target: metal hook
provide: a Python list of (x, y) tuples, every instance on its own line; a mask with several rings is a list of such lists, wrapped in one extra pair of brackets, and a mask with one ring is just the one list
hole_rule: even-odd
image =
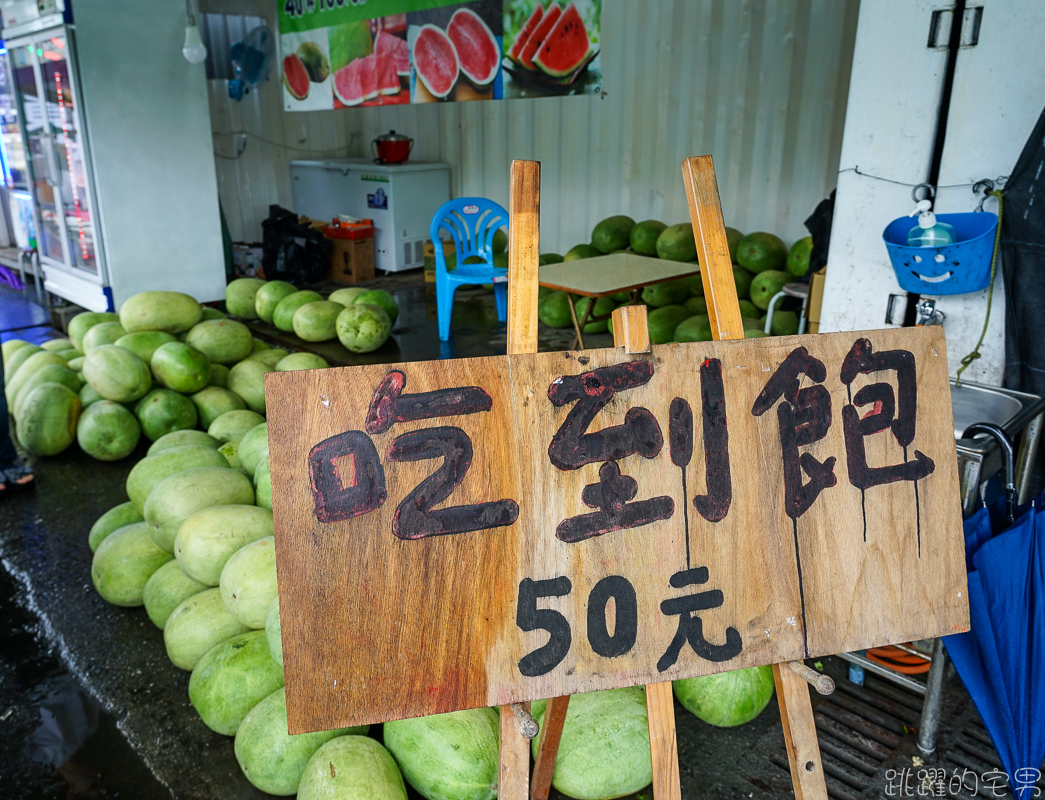
[(973, 186), (972, 191), (974, 195), (979, 194), (982, 190), (982, 196), (980, 199), (976, 212), (983, 212), (984, 203), (994, 190), (995, 186), (994, 180), (986, 179), (978, 180)]
[[(930, 184), (926, 183), (922, 183), (913, 187), (911, 194), (913, 201), (916, 203), (923, 199), (930, 199), (935, 200), (936, 188)], [(924, 195), (919, 196), (919, 190), (924, 190)]]
[(986, 434), (994, 438), (1002, 452), (1005, 481), (1007, 519), (1011, 526), (1015, 518), (1018, 502), (1018, 492), (1015, 485), (1015, 469), (1014, 446), (1010, 438), (1001, 427), (990, 423), (974, 423), (965, 429), (960, 438), (965, 439), (971, 439), (977, 434)]

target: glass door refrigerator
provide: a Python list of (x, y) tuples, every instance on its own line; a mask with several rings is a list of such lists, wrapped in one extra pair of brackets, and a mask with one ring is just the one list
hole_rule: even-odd
[(9, 232), (19, 250), (37, 249), (37, 244), (35, 211), (31, 193), (24, 134), (6, 48), (0, 46), (0, 166), (2, 170), (3, 188), (0, 192), (11, 224)]
[[(111, 305), (93, 214), (95, 203), (88, 158), (82, 107), (76, 79), (73, 30), (63, 25), (6, 40), (15, 110), (20, 118), (25, 153), (21, 180), (33, 201), (36, 245), (45, 270), (56, 270), (63, 275), (49, 275), (46, 283), (61, 287), (60, 295), (87, 308), (98, 307), (99, 294), (108, 297)], [(20, 190), (12, 174), (13, 197)]]

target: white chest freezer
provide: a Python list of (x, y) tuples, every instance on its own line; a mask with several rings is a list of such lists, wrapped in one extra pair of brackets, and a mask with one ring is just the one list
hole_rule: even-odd
[(411, 162), (393, 165), (377, 164), (367, 159), (339, 159), (335, 160), (295, 160), (291, 162), (292, 188), (294, 211), (318, 220), (331, 220), (339, 214), (372, 219), (375, 227), (375, 264), (378, 269), (393, 272), (423, 267), (423, 244), (428, 239), (431, 220), (438, 208), (450, 199), (450, 180), (449, 165), (441, 163)]

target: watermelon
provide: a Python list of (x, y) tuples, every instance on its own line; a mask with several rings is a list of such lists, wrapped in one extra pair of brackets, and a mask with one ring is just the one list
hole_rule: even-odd
[(776, 310), (773, 315), (771, 322), (771, 335), (777, 336), (798, 334), (799, 320), (798, 315), (793, 311), (786, 311)]
[(361, 104), (364, 99), (361, 74), (363, 59), (356, 59), (335, 72), (333, 78), (333, 90), (338, 100), (344, 105), (349, 107)]
[(539, 265), (543, 266), (547, 264), (561, 263), (564, 261), (564, 257), (557, 253), (548, 252), (539, 254)]
[(230, 736), (235, 735), (242, 721), (253, 707), (273, 692), (284, 686), (283, 671), (269, 656), (264, 631), (251, 631), (226, 640), (206, 653), (193, 668), (189, 683), (190, 701), (206, 725), (218, 733)]
[(167, 434), (178, 430), (195, 429), (197, 422), (197, 409), (188, 397), (168, 389), (153, 389), (135, 405), (135, 413), (141, 425), (141, 431), (152, 442)]
[(284, 662), (281, 635), (281, 625), (278, 594), (272, 601), (266, 614), (265, 627), (267, 643), (271, 657), (282, 666)]
[(250, 477), (254, 474), (258, 465), (269, 453), (268, 429), (267, 424), (263, 423), (248, 431), (240, 440), (238, 444), (238, 454), (242, 466)]
[(552, 77), (566, 77), (579, 68), (591, 53), (591, 46), (587, 32), (582, 19), (573, 2), (569, 2), (533, 57), (533, 64)]
[[(609, 297), (600, 297), (595, 300), (594, 307), (589, 318), (603, 316), (612, 313), (617, 304)], [(606, 332), (608, 319), (585, 323), (583, 332), (589, 334)], [(575, 308), (578, 323), (582, 320), (592, 298), (583, 295), (576, 301)]]
[(775, 690), (772, 666), (759, 666), (681, 680), (673, 681), (673, 690), (676, 697), (684, 707), (704, 722), (719, 727), (732, 727), (744, 724), (756, 718), (768, 704)]
[(657, 257), (656, 242), (660, 234), (666, 229), (667, 225), (657, 220), (645, 220), (636, 224), (629, 234), (629, 243), (633, 251), (642, 255)]
[(194, 298), (184, 293), (165, 291), (149, 291), (136, 294), (125, 301), (120, 308), (119, 319), (127, 333), (142, 331), (163, 331), (173, 335), (187, 330), (200, 321), (202, 314), (201, 306)]
[(242, 721), (235, 736), (234, 751), (244, 776), (257, 788), (270, 794), (286, 796), (295, 794), (308, 761), (319, 747), (334, 738), (348, 734), (366, 735), (368, 726), (331, 730), (290, 736), (288, 730), (285, 688), (280, 688), (255, 706)]
[(776, 270), (765, 270), (757, 274), (752, 281), (750, 287), (751, 302), (760, 309), (764, 311), (768, 309), (769, 304), (773, 297), (780, 292), (791, 279), (789, 273)]
[(519, 63), (520, 59), (520, 55), (527, 41), (542, 19), (544, 12), (543, 7), (541, 3), (537, 3), (533, 11), (517, 35), (507, 55), (514, 63)]
[(178, 605), (169, 615), (164, 626), (164, 643), (168, 657), (175, 666), (184, 670), (192, 670), (203, 656), (214, 647), (234, 637), (249, 632), (227, 610), (221, 598), (219, 589), (213, 588), (202, 591), (191, 596)]
[(256, 501), (256, 505), (272, 511), (270, 462), (268, 456), (266, 456), (258, 466), (255, 472), (254, 479)]
[(227, 315), (215, 308), (205, 306), (201, 306), (201, 321), (215, 320), (220, 319), (227, 319)]
[(277, 593), (274, 537), (269, 536), (245, 545), (230, 556), (222, 570), (219, 582), (223, 602), (236, 619), (248, 628), (264, 629), (267, 610)]
[(208, 429), (219, 416), (230, 411), (246, 409), (245, 403), (240, 396), (225, 388), (214, 386), (209, 386), (190, 396), (197, 410), (199, 423), (202, 428)]
[(308, 290), (302, 290), (291, 293), (278, 302), (273, 312), (272, 323), (282, 331), (289, 332), (293, 331), (293, 317), (298, 308), (309, 302), (322, 300), (321, 295), (314, 291)]
[(208, 382), (208, 386), (214, 386), (223, 388), (227, 388), (227, 381), (229, 370), (225, 365), (217, 364), (212, 364), (210, 371), (210, 378)]
[(786, 269), (788, 273), (795, 277), (802, 277), (808, 272), (810, 265), (810, 258), (813, 245), (813, 240), (811, 236), (807, 236), (795, 242), (789, 250), (786, 265)]
[(689, 313), (682, 305), (667, 305), (649, 312), (648, 319), (648, 327), (651, 344), (662, 344), (674, 341), (676, 327), (689, 317)]
[[(179, 472), (166, 478), (155, 487), (146, 500), (142, 513), (150, 527), (150, 534), (157, 545), (167, 552), (173, 553), (175, 539), (181, 525), (196, 512), (218, 505), (254, 504), (254, 493), (252, 483), (238, 471), (227, 467), (197, 467)], [(219, 452), (216, 456), (223, 458)]]
[(209, 587), (190, 578), (183, 573), (176, 561), (169, 561), (162, 566), (149, 578), (144, 587), (142, 596), (146, 612), (155, 626), (163, 630), (173, 610), (187, 599), (207, 589)]
[(251, 543), (274, 535), (272, 512), (257, 506), (236, 504), (209, 507), (190, 516), (180, 525), (174, 544), (174, 554), (182, 570), (186, 575), (207, 586), (219, 586), (222, 569), (234, 553)]
[(113, 507), (105, 512), (94, 524), (89, 532), (88, 543), (92, 552), (96, 551), (97, 547), (109, 534), (125, 526), (144, 521), (142, 517), (130, 502), (126, 502)]
[(553, 28), (562, 14), (562, 10), (554, 0), (552, 1), (522, 48), (518, 55), (518, 61), (525, 69), (536, 70), (533, 58), (549, 33)]
[(358, 296), (370, 290), (361, 287), (345, 287), (336, 290), (329, 295), (328, 299), (333, 302), (339, 303), (343, 306), (347, 306), (353, 304)]
[[(374, 56), (376, 61), (377, 83), (377, 92), (382, 95), (390, 95), (397, 94), (400, 90), (399, 73), (400, 45), (406, 45), (405, 41), (388, 33), (379, 30), (374, 41)], [(407, 62), (407, 71), (409, 66)]]
[[(645, 693), (643, 689), (635, 687), (573, 695), (569, 704), (553, 774), (552, 786), (562, 793), (579, 800), (600, 800), (619, 797), (637, 792), (652, 782), (652, 770)], [(542, 721), (547, 701), (541, 700), (532, 704), (531, 713), (538, 722)], [(532, 747), (536, 756), (539, 738), (533, 740)]]
[(447, 25), (446, 34), (453, 44), (459, 60), (460, 70), (469, 82), (479, 88), (484, 88), (490, 85), (498, 73), (500, 58), (500, 50), (497, 40), (484, 21), (471, 8), (463, 7), (456, 10)]
[(132, 351), (147, 364), (149, 364), (156, 349), (163, 344), (177, 341), (173, 335), (162, 331), (140, 331), (122, 336), (113, 343), (118, 346)]
[(174, 391), (185, 394), (191, 394), (199, 391), (209, 384), (210, 376), (210, 363), (205, 355), (190, 345), (178, 341), (161, 344), (154, 352), (150, 363), (152, 374), (161, 385)]
[(127, 333), (119, 322), (104, 322), (91, 327), (84, 336), (81, 344), (83, 349), (84, 354), (86, 354), (96, 347), (106, 344), (113, 344)]
[(725, 230), (731, 258), (733, 263), (737, 263), (737, 251), (740, 241), (744, 238), (744, 234), (737, 229), (726, 226)]
[(596, 248), (589, 244), (578, 244), (568, 250), (562, 261), (567, 262), (600, 256), (602, 253)]
[(168, 477), (182, 471), (202, 466), (214, 466), (227, 467), (227, 462), (215, 448), (204, 445), (188, 444), (169, 448), (148, 456), (137, 463), (131, 470), (126, 482), (126, 494), (140, 514), (148, 497), (156, 486)]
[(329, 60), (317, 43), (310, 41), (300, 44), (297, 50), (297, 54), (305, 67), (311, 82), (322, 83), (328, 77), (330, 70)]
[(47, 456), (59, 454), (69, 447), (76, 438), (77, 423), (82, 407), (78, 394), (64, 385), (56, 383), (43, 383), (32, 389), (22, 403), (21, 408), (22, 417), (17, 420), (18, 439), (26, 450), (35, 455)]
[(208, 434), (222, 444), (231, 441), (237, 441), (252, 429), (264, 423), (265, 419), (260, 414), (246, 409), (237, 409), (222, 414), (215, 419), (208, 428)]
[(788, 249), (780, 238), (773, 234), (765, 232), (753, 232), (743, 237), (738, 244), (736, 254), (737, 263), (752, 272), (759, 273), (769, 270), (783, 270), (786, 266), (788, 255)]
[(395, 759), (407, 783), (429, 800), (490, 800), (496, 796), (499, 773), (499, 716), (492, 708), (477, 708), (454, 712), (386, 722), (383, 727), (383, 738), (385, 746)]
[(36, 386), (45, 383), (58, 383), (79, 394), (83, 384), (73, 371), (59, 364), (55, 363), (45, 365), (29, 375), (18, 391), (13, 401), (8, 408), (16, 420), (22, 415), (21, 406), (23, 401)]
[(368, 23), (364, 20), (329, 27), (327, 32), (331, 69), (336, 72), (355, 60), (363, 58), (371, 53), (373, 45), (371, 34)]
[(630, 235), (636, 224), (632, 218), (625, 215), (617, 215), (605, 219), (599, 222), (592, 231), (591, 245), (602, 253), (606, 254), (627, 248), (630, 242)]
[(562, 291), (556, 291), (546, 296), (544, 300), (538, 305), (538, 317), (540, 322), (554, 328), (566, 328), (572, 324), (572, 317), (570, 313), (570, 304), (569, 295)]
[(691, 223), (680, 223), (666, 228), (659, 236), (656, 243), (657, 254), (661, 259), (685, 262), (694, 261), (697, 257), (695, 240)]
[(651, 285), (644, 288), (641, 297), (642, 301), (646, 304), (657, 308), (670, 305), (677, 305), (683, 303), (689, 295), (690, 289), (685, 280), (673, 280)]
[[(287, 351), (277, 348), (271, 348), (264, 350), (256, 351), (249, 356), (247, 360), (255, 360), (272, 368), (288, 355)], [(332, 305), (340, 305), (336, 303)]]
[[(309, 342), (322, 342), (336, 339), (336, 320), (339, 313), (345, 306), (336, 302), (321, 300), (307, 303), (298, 308), (292, 319), (294, 332), (299, 338)], [(282, 356), (275, 358), (277, 363)]]
[(65, 338), (54, 338), (40, 344), (40, 348), (53, 352), (60, 353), (64, 350), (72, 349), (76, 350), (69, 339)]
[(350, 735), (335, 738), (322, 745), (309, 760), (302, 774), (297, 795), (298, 800), (408, 800), (403, 779), (394, 759), (383, 746), (373, 739), (365, 736)]
[(243, 399), (248, 409), (260, 414), (264, 414), (265, 410), (264, 377), (266, 373), (274, 371), (273, 368), (257, 360), (246, 360), (238, 363), (230, 370), (228, 378), (228, 388)]
[[(83, 353), (82, 342), (83, 337), (91, 327), (102, 322), (119, 321), (119, 315), (109, 312), (84, 312), (72, 317), (67, 326), (67, 331), (74, 348)], [(7, 352), (3, 354), (8, 367), (12, 371), (14, 371)]]
[(310, 86), (310, 79), (306, 68), (300, 57), (295, 52), (283, 58), (282, 64), (283, 68), (283, 83), (289, 94), (296, 100), (302, 100), (307, 97)]
[(220, 443), (203, 431), (195, 430), (178, 430), (165, 435), (157, 439), (148, 449), (147, 455), (151, 456), (165, 450), (180, 446), (201, 445), (217, 450)]
[(11, 352), (11, 355), (5, 357), (5, 376), (4, 380), (5, 386), (9, 385), (17, 373), (23, 363), (36, 353), (45, 352), (39, 346), (31, 344), (27, 344)]
[(705, 314), (700, 314), (685, 319), (677, 325), (673, 335), (673, 342), (694, 342), (711, 341), (713, 337), (709, 316)]
[(81, 388), (79, 394), (83, 408), (86, 408), (94, 403), (104, 399), (89, 384), (84, 384)]
[(109, 603), (126, 607), (142, 606), (143, 602), (143, 593), (145, 585), (154, 572), (173, 557), (156, 546), (150, 538), (148, 523), (141, 522), (132, 524), (113, 532), (100, 543), (93, 557), (91, 569), (92, 581), (99, 594)]
[[(210, 362), (230, 365), (244, 359), (253, 352), (253, 338), (249, 328), (240, 322), (225, 319), (200, 322), (188, 332), (185, 343), (206, 355)], [(253, 311), (253, 297), (250, 306)]]
[(391, 330), (392, 324), (387, 313), (379, 306), (366, 303), (355, 303), (341, 310), (336, 320), (336, 329), (339, 340), (343, 346), (351, 352), (360, 353), (372, 352), (382, 346), (387, 340)]
[(275, 371), (292, 371), (304, 369), (319, 369), (329, 367), (328, 362), (320, 356), (312, 353), (302, 352), (290, 354), (280, 359), (275, 366)]
[(274, 311), (280, 300), (298, 290), (295, 286), (285, 281), (276, 280), (269, 281), (259, 288), (255, 296), (255, 310), (259, 318), (267, 323), (271, 323)]
[(101, 400), (87, 407), (81, 414), (77, 423), (77, 440), (82, 450), (94, 458), (103, 461), (113, 461), (122, 459), (131, 454), (137, 446), (141, 433), (139, 422), (125, 406), (111, 401)]
[[(67, 368), (67, 362), (57, 354), (42, 350), (38, 350), (30, 355), (23, 363), (17, 373), (7, 383), (5, 390), (9, 410), (16, 413), (16, 405), (15, 401), (22, 389), (28, 385), (38, 372), (49, 366), (56, 366)], [(27, 348), (23, 348), (20, 352), (26, 352)]]
[(738, 265), (733, 265), (732, 271), (733, 271), (735, 285), (738, 297), (741, 300), (750, 296), (750, 289), (752, 281), (754, 277), (753, 273)]
[(392, 325), (394, 326), (399, 314), (399, 307), (397, 302), (389, 292), (379, 289), (370, 289), (356, 296), (354, 304), (367, 304), (379, 306), (386, 312)]
[(418, 79), (432, 96), (438, 99), (445, 99), (456, 84), (460, 70), (460, 62), (454, 44), (443, 30), (433, 24), (424, 24), (416, 36), (413, 51), (414, 66)]

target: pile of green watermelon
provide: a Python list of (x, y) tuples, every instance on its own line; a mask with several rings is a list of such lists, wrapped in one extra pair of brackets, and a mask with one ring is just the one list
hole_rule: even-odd
[[(787, 283), (806, 275), (813, 243), (811, 237), (801, 239), (788, 248), (780, 238), (771, 233), (756, 232), (745, 235), (735, 229), (726, 227), (732, 265), (746, 338), (764, 337), (766, 311), (772, 298)], [(545, 253), (540, 256), (540, 264), (559, 263), (624, 252), (697, 265), (697, 250), (691, 223), (682, 223), (670, 226), (656, 220), (637, 222), (624, 214), (601, 220), (593, 230), (590, 244), (577, 244), (564, 255)], [(639, 301), (649, 307), (648, 322), (651, 343), (708, 341), (713, 339), (701, 277), (693, 277), (647, 286), (642, 290)], [(551, 327), (565, 328), (573, 325), (568, 293), (542, 289), (538, 314), (540, 321)], [(797, 335), (799, 321), (797, 312), (776, 308), (772, 320), (771, 335)], [(591, 316), (602, 317), (630, 301), (629, 292), (596, 299)], [(586, 324), (584, 333), (612, 332), (612, 320), (604, 319)], [(591, 299), (582, 297), (576, 300), (575, 313), (581, 320)]]
[[(82, 450), (98, 460), (117, 461), (133, 453), (142, 435), (152, 442), (171, 432), (198, 428), (217, 436), (226, 456), (236, 466), (235, 444), (223, 431), (231, 418), (257, 425), (265, 419), (264, 376), (267, 372), (328, 367), (324, 358), (308, 352), (289, 353), (254, 338), (248, 326), (179, 292), (149, 291), (132, 296), (121, 307), (119, 313), (82, 312), (69, 322), (67, 338), (53, 339), (39, 346), (15, 338), (3, 343), (6, 396), (20, 442), (30, 453), (43, 456), (56, 455), (77, 442)], [(340, 289), (324, 300), (315, 292), (298, 290), (286, 282), (242, 278), (227, 285), (226, 308), (239, 319), (263, 319), (312, 343), (338, 338), (353, 352), (369, 352), (385, 343), (399, 310), (395, 300), (385, 290)]]

